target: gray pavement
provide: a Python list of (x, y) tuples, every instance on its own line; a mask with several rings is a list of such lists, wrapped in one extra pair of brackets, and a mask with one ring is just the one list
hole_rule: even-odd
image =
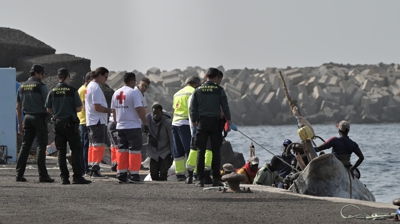
[[(192, 185), (188, 185), (182, 182), (146, 182), (131, 184), (118, 184), (117, 180), (113, 178), (105, 180), (95, 180), (89, 185), (61, 185), (59, 174), (55, 164), (49, 161), (48, 166), (50, 176), (56, 179), (56, 183), (39, 183), (37, 171), (32, 163), (24, 176), (29, 180), (25, 183), (15, 182), (15, 165), (8, 165), (0, 166), (0, 205), (0, 223), (142, 223), (365, 223), (365, 220), (343, 219), (340, 214), (341, 208), (347, 204), (355, 204), (368, 214), (379, 212), (384, 213), (395, 212), (397, 207), (389, 204), (365, 202), (347, 199), (315, 197), (295, 194), (277, 188), (248, 185), (255, 193), (244, 193), (240, 194), (226, 193), (215, 190), (205, 191)], [(353, 215), (361, 213), (356, 208), (345, 209), (345, 215)], [(386, 223), (389, 221), (368, 221), (375, 223)], [(103, 167), (103, 171), (107, 171), (108, 167)], [(114, 176), (110, 171), (107, 175)]]

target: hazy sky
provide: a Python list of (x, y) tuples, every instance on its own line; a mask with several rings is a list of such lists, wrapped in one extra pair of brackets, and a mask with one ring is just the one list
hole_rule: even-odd
[(327, 62), (358, 64), (400, 63), (400, 0), (373, 1), (369, 0), (341, 0), (323, 1), (319, 0), (267, 1), (207, 0), (150, 0), (138, 1), (118, 0), (114, 1), (96, 0), (72, 0), (64, 1), (42, 0), (21, 1), (11, 0), (0, 0), (0, 26), (21, 30), (55, 48), (57, 53), (67, 53), (90, 59), (92, 69), (101, 66), (117, 71), (135, 69), (144, 73), (154, 65), (162, 70), (184, 69), (188, 66), (200, 66), (204, 68), (222, 65), (227, 69), (242, 68), (291, 67), (318, 66)]

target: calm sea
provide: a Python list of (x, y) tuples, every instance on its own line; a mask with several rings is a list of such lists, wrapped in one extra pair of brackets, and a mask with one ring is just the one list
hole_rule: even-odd
[[(375, 196), (377, 202), (387, 203), (391, 204), (393, 199), (400, 197), (400, 177), (398, 176), (400, 160), (399, 152), (400, 154), (400, 124), (352, 124), (349, 135), (352, 140), (358, 143), (363, 153), (365, 158), (363, 162), (359, 167), (362, 176), (361, 180)], [(234, 151), (243, 153), (246, 160), (249, 158), (249, 148), (251, 141), (256, 142), (275, 154), (282, 154), (282, 144), (285, 139), (289, 139), (295, 142), (300, 142), (297, 132), (297, 128), (295, 124), (292, 125), (278, 126), (241, 126), (237, 128), (242, 132), (253, 140), (247, 138), (239, 132), (231, 131), (228, 135), (226, 139), (231, 142)], [(330, 125), (313, 125), (316, 134), (326, 140), (334, 136), (339, 136), (336, 127), (332, 124)], [(255, 143), (255, 148), (256, 154), (260, 159), (261, 164), (269, 162), (273, 155)], [(354, 153), (351, 159), (353, 165), (358, 157)], [(321, 140), (316, 140), (317, 145), (323, 144)], [(324, 151), (330, 153), (330, 149)]]

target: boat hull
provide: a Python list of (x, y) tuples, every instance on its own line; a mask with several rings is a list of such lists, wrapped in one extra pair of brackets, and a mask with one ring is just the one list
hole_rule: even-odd
[(291, 190), (298, 193), (316, 196), (322, 196), (348, 198), (369, 201), (375, 201), (375, 197), (360, 180), (350, 174), (349, 170), (343, 166), (342, 162), (337, 159), (333, 154), (329, 153), (320, 156), (312, 160), (304, 170), (294, 182), (290, 189)]

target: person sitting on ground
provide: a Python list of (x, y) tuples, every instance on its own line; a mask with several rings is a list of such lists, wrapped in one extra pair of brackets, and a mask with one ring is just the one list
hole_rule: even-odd
[(220, 172), (221, 176), (235, 172), (234, 166), (230, 163), (226, 163), (222, 166), (222, 170)]
[(149, 137), (147, 148), (147, 155), (151, 158), (150, 163), (150, 174), (153, 181), (166, 181), (167, 179), (168, 171), (171, 166), (173, 161), (172, 154), (173, 150), (172, 129), (172, 123), (170, 117), (163, 112), (163, 107), (159, 104), (154, 104), (152, 107), (152, 113), (147, 113), (146, 118), (148, 123), (149, 131)]
[[(321, 145), (314, 149), (318, 152), (332, 147), (332, 152), (343, 164), (347, 168), (349, 168), (352, 173), (361, 164), (364, 159), (364, 156), (357, 143), (350, 139), (348, 135), (350, 128), (350, 123), (344, 120), (342, 120), (339, 124), (335, 125), (337, 126), (340, 137), (333, 137), (329, 139)], [(350, 159), (352, 153), (354, 153), (358, 156), (358, 160), (356, 161), (355, 165), (352, 165)]]
[(237, 169), (236, 173), (242, 174), (246, 176), (246, 178), (244, 182), (246, 184), (252, 184), (255, 177), (259, 169), (258, 167), (259, 163), (259, 158), (254, 156), (253, 155), (248, 161), (242, 168), (238, 169)]
[(265, 164), (260, 168), (255, 177), (253, 183), (255, 185), (277, 186), (281, 186), (283, 189), (283, 184), (279, 184), (284, 182), (283, 178), (279, 176), (278, 171), (280, 168), (282, 163), (277, 156), (273, 156), (269, 164)]

